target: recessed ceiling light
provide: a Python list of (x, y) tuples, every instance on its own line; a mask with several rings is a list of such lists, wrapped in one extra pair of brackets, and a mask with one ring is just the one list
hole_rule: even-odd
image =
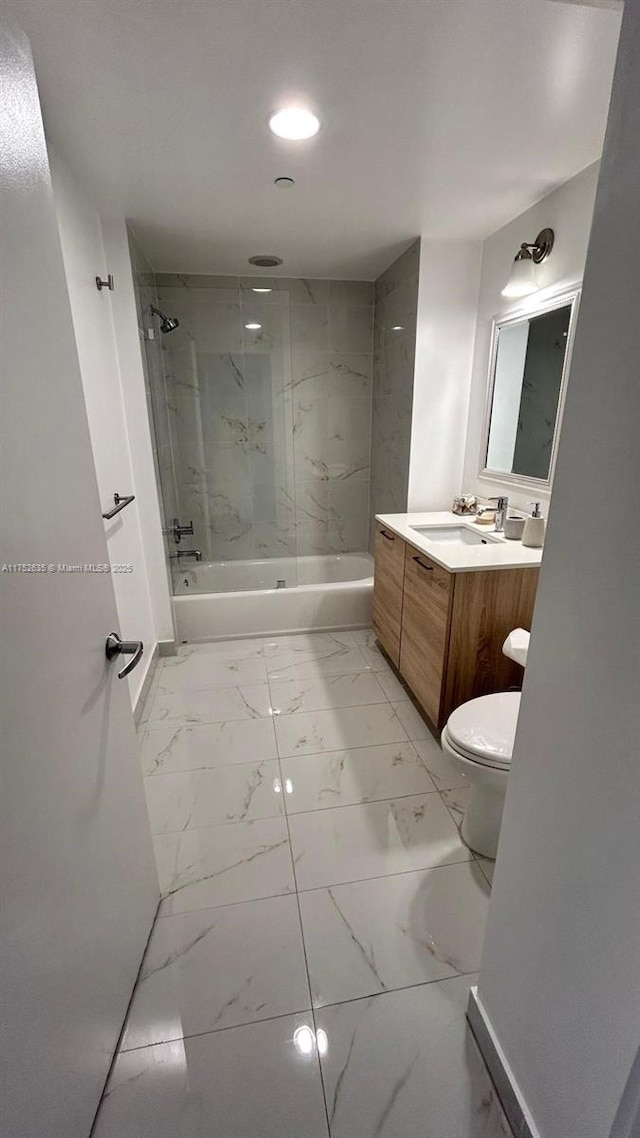
[(269, 127), (273, 133), (284, 139), (298, 141), (309, 139), (317, 134), (320, 128), (320, 121), (314, 113), (304, 107), (287, 107), (273, 113), (269, 119)]
[(274, 185), (279, 188), (291, 188), (295, 186), (295, 181), (292, 177), (286, 176), (280, 176), (274, 179)]
[(256, 293), (270, 293), (273, 289), (270, 287), (252, 287), (252, 291)]
[(260, 323), (255, 322), (245, 324), (245, 328), (248, 330), (253, 331), (261, 330), (262, 326)]

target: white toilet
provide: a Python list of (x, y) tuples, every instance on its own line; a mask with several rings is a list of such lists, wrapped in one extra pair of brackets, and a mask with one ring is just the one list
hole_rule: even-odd
[[(508, 776), (512, 755), (520, 704), (520, 692), (501, 692), (480, 697), (463, 704), (452, 712), (443, 730), (441, 740), (443, 750), (455, 759), (470, 785), (470, 796), (461, 829), (463, 839), (473, 851), (490, 858), (495, 858), (497, 850)], [(503, 653), (525, 667), (530, 634), (522, 629), (515, 629), (503, 644)]]

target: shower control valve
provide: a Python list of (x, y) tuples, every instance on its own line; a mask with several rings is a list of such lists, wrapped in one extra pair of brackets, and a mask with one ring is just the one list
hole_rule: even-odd
[(191, 520), (188, 525), (181, 526), (178, 518), (173, 518), (170, 525), (163, 530), (165, 534), (173, 536), (175, 543), (179, 544), (183, 536), (188, 535), (193, 535), (194, 531), (193, 525), (193, 521)]

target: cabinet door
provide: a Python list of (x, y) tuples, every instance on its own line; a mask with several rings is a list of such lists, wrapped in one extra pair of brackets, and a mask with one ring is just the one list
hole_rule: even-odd
[(373, 629), (378, 639), (395, 665), (399, 664), (405, 546), (405, 541), (378, 523), (376, 527), (373, 611)]
[(400, 672), (435, 727), (440, 728), (442, 695), (447, 656), (452, 590), (452, 576), (413, 547), (406, 547), (400, 664)]

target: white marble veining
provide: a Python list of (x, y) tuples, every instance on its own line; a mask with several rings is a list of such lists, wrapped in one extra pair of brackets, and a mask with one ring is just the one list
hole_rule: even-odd
[(299, 895), (314, 1006), (337, 1003), (399, 988), (427, 983), (459, 974), (478, 971), (488, 902), (487, 883), (475, 862), (468, 862), (309, 891)]
[(155, 836), (154, 843), (160, 886), (163, 897), (162, 912), (167, 915), (236, 902), (290, 893), (295, 890), (291, 855), (286, 821), (278, 817)]
[(327, 1053), (321, 1060), (332, 1138), (426, 1138), (501, 1138), (505, 1131), (493, 1088), (465, 1019), (466, 999), (473, 977), (461, 977), (320, 1009), (316, 1014), (316, 1025), (327, 1034)]
[(301, 1053), (293, 1040), (309, 1033), (310, 1015), (294, 1015), (121, 1053), (115, 1063), (97, 1120), (93, 1138), (212, 1138), (213, 1134), (231, 1138), (329, 1138), (317, 1055)]
[(255, 718), (271, 715), (270, 697), (268, 683), (214, 688), (195, 686), (172, 691), (166, 689), (161, 681), (158, 686), (148, 722), (150, 728), (170, 722), (185, 726)]
[(386, 801), (324, 810), (290, 816), (289, 826), (298, 886), (300, 890), (370, 878), (468, 860), (472, 856), (460, 840), (456, 826), (436, 792)]
[(144, 776), (150, 776), (166, 773), (206, 769), (235, 764), (254, 763), (277, 758), (274, 725), (270, 717), (242, 720), (187, 727), (177, 725), (157, 728), (145, 731), (141, 742), (140, 759)]
[(292, 814), (387, 799), (392, 795), (396, 797), (432, 792), (435, 786), (412, 745), (409, 741), (281, 759), (282, 778), (285, 789), (284, 801), (287, 813)]
[(168, 660), (167, 665), (163, 670), (160, 690), (167, 692), (179, 692), (189, 688), (235, 687), (239, 685), (250, 685), (264, 683), (267, 679), (266, 664), (262, 655), (242, 656), (226, 658), (204, 653), (181, 654)]
[(297, 680), (275, 680), (272, 675), (270, 683), (272, 711), (274, 715), (288, 715), (299, 712), (381, 703), (387, 703), (387, 697), (376, 676), (373, 672), (343, 674), (311, 677)]
[(406, 740), (407, 735), (392, 707), (387, 703), (369, 705), (363, 708), (351, 707), (280, 716), (275, 719), (277, 744), (281, 758), (295, 755), (310, 754), (371, 745), (384, 742), (397, 742)]
[(152, 833), (159, 834), (247, 821), (278, 816), (283, 812), (279, 765), (276, 759), (257, 764), (247, 763), (219, 767), (211, 770), (196, 770), (159, 774), (144, 781)]
[(308, 1009), (310, 1002), (296, 897), (286, 896), (203, 910), (159, 919), (152, 933), (129, 1012), (122, 1047), (123, 1051)]
[[(458, 832), (469, 789), (404, 690), (370, 630), (180, 646), (176, 658), (160, 662), (141, 735), (140, 751), (163, 901), (130, 1009), (129, 1021), (97, 1122), (95, 1138), (207, 1138), (214, 1133), (236, 1138), (355, 1138), (512, 1138), (464, 1019), (466, 993), (479, 962), (494, 863), (473, 857)], [(345, 375), (331, 363), (329, 383)], [(330, 509), (331, 493), (319, 497)]]
[(461, 765), (443, 751), (438, 741), (430, 733), (423, 738), (414, 739), (414, 745), (422, 761), (426, 767), (436, 787), (440, 791), (464, 787), (469, 785), (466, 776), (461, 771)]

